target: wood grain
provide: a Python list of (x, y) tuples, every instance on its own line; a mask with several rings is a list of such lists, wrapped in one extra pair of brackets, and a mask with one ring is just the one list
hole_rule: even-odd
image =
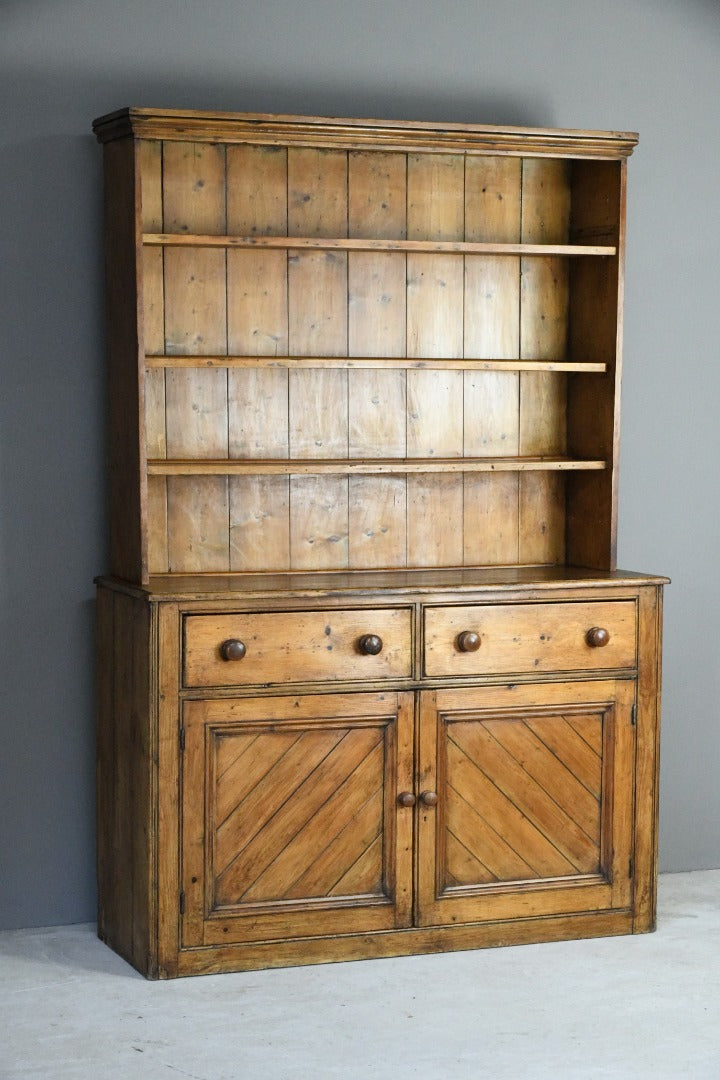
[[(166, 348), (169, 353), (227, 352), (226, 268), (223, 250), (171, 250), (165, 253), (165, 320)], [(182, 478), (168, 480), (168, 539), (170, 571), (229, 569), (227, 480), (220, 478)], [(165, 229), (180, 232), (205, 230), (221, 233), (226, 229), (225, 196), (225, 147), (175, 143), (163, 148), (163, 205)], [(166, 425), (168, 454), (201, 458), (228, 456), (227, 374), (221, 371), (182, 370), (166, 372)]]
[(156, 736), (151, 719), (151, 694), (149, 656), (150, 608), (144, 601), (101, 588), (98, 592), (98, 662), (97, 771), (98, 819), (97, 854), (98, 884), (98, 934), (135, 967), (151, 975), (158, 944), (154, 919), (156, 900), (153, 886), (156, 853), (151, 804)]
[(171, 248), (252, 249), (285, 250), (301, 252), (324, 251), (341, 253), (352, 252), (402, 252), (413, 253), (542, 257), (561, 256), (565, 257), (612, 256), (616, 254), (616, 247), (609, 245), (566, 244), (538, 244), (530, 243), (508, 244), (477, 242), (467, 242), (460, 240), (406, 240), (312, 236), (262, 237), (223, 235), (215, 234), (145, 233), (141, 239), (145, 245)]
[[(412, 816), (398, 809), (393, 797), (387, 800), (382, 792), (399, 781), (412, 783), (412, 711), (408, 695), (363, 695), (306, 698), (300, 712), (295, 698), (275, 698), (271, 711), (258, 714), (258, 701), (249, 698), (226, 703), (193, 702), (186, 709), (187, 748), (194, 757), (209, 728), (211, 749), (208, 771), (197, 779), (207, 798), (198, 800), (186, 787), (187, 846), (185, 850), (187, 908), (184, 922), (184, 941), (212, 945), (236, 939), (240, 933), (247, 941), (280, 936), (304, 936), (329, 926), (333, 932), (367, 931), (408, 925), (410, 913), (410, 841)], [(241, 772), (218, 768), (228, 758), (223, 744), (239, 742), (241, 753), (250, 734), (255, 737), (252, 746), (257, 781), (248, 787)], [(208, 896), (216, 918), (200, 925), (204, 894)], [(282, 719), (295, 736), (288, 744), (288, 733), (277, 721)], [(313, 908), (308, 899), (324, 900)]]
[[(563, 603), (491, 607), (463, 606), (428, 608), (425, 615), (425, 671), (428, 676), (484, 674), (528, 671), (532, 672), (592, 669), (633, 668), (636, 661), (636, 624), (635, 605), (630, 601), (567, 604)], [(462, 630), (473, 630), (481, 635), (481, 647), (478, 652), (466, 653), (457, 650), (456, 637)], [(586, 633), (592, 626), (603, 626), (610, 631), (610, 643), (603, 648), (593, 648), (586, 642)]]
[[(365, 679), (409, 676), (411, 669), (410, 646), (410, 611), (406, 608), (380, 608), (367, 611), (321, 611), (226, 615), (190, 616), (185, 622), (185, 683), (189, 686), (245, 685), (305, 681), (309, 679)], [(246, 643), (247, 652), (244, 660), (233, 662), (223, 660), (219, 651), (220, 644), (228, 638), (238, 638)], [(379, 634), (383, 642), (381, 654), (367, 657), (358, 650), (358, 639), (365, 633)]]
[[(101, 675), (99, 690), (100, 932), (141, 971), (163, 975), (649, 929), (655, 920), (659, 580), (603, 571), (614, 564), (626, 163), (632, 140), (617, 133), (576, 133), (304, 118), (223, 116), (131, 110), (99, 123), (107, 145), (112, 437), (113, 573), (99, 600)], [(237, 638), (245, 645), (243, 660), (224, 660), (223, 642)], [(367, 656), (358, 643), (364, 633), (382, 637), (380, 653)], [(480, 635), (477, 652), (461, 652), (458, 639), (467, 630)], [(592, 625), (609, 631), (607, 647), (587, 644)], [(590, 567), (570, 574), (565, 559)]]
[(186, 139), (190, 131), (195, 138), (214, 142), (325, 146), (349, 148), (392, 149), (415, 152), (444, 150), (484, 154), (515, 154), (584, 157), (627, 157), (639, 141), (636, 133), (488, 125), (307, 116), (273, 115), (260, 113), (216, 112), (183, 109), (165, 110), (134, 107), (120, 110), (97, 119), (92, 126), (100, 142), (134, 133), (139, 137), (156, 137), (159, 128), (167, 139)]
[[(232, 251), (227, 252), (228, 348), (231, 352), (272, 357), (288, 351), (287, 257), (283, 251)], [(231, 571), (280, 569), (289, 565), (289, 478), (251, 475), (229, 479), (229, 554)], [(289, 455), (288, 426), (288, 370), (249, 366), (228, 370), (228, 450), (230, 458), (283, 458)], [(227, 148), (227, 221), (229, 230), (255, 235), (287, 235), (287, 152), (285, 148), (237, 146)]]

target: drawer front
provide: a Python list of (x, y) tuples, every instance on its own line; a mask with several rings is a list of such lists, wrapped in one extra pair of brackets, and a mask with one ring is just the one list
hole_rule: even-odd
[(425, 636), (424, 672), (428, 676), (446, 676), (626, 668), (634, 667), (636, 662), (636, 615), (634, 601), (583, 602), (425, 608), (424, 616)]
[[(257, 685), (325, 680), (367, 680), (410, 677), (412, 668), (411, 633), (411, 613), (409, 609), (359, 609), (186, 616), (185, 625), (184, 681), (188, 687)], [(362, 639), (367, 635), (380, 639), (380, 652), (364, 652)], [(369, 643), (371, 649), (378, 649), (376, 640)]]

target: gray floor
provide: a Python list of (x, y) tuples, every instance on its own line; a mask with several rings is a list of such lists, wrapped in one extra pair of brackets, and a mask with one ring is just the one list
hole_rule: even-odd
[(661, 877), (659, 931), (653, 935), (196, 978), (164, 983), (147, 983), (96, 939), (91, 925), (0, 933), (0, 1077), (148, 1080), (185, 1076), (201, 1080), (350, 1080), (354, 1078), (444, 1080), (534, 1080), (538, 1078), (671, 1078), (720, 1080), (720, 870)]

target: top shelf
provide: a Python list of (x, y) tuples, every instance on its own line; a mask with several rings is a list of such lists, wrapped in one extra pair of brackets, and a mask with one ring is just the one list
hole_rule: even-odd
[(232, 248), (248, 249), (259, 248), (270, 249), (402, 252), (415, 253), (494, 255), (516, 256), (614, 256), (618, 252), (616, 246), (594, 245), (505, 243), (359, 238), (207, 235), (183, 233), (144, 233), (142, 240), (146, 246)]

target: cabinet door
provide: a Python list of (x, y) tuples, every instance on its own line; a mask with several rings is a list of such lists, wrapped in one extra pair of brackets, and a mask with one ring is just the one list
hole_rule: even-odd
[(398, 792), (413, 789), (413, 719), (412, 694), (381, 693), (190, 701), (184, 707), (185, 744), (182, 775), (182, 876), (185, 906), (182, 922), (183, 946), (214, 945), (323, 934), (354, 933), (408, 926), (411, 915), (411, 879), (412, 811), (398, 804)]
[(420, 790), (437, 795), (437, 801), (420, 799), (418, 924), (429, 925), (566, 914), (622, 908), (631, 905), (634, 732), (632, 710), (636, 685), (632, 681), (603, 680), (451, 690), (423, 693), (421, 713)]

